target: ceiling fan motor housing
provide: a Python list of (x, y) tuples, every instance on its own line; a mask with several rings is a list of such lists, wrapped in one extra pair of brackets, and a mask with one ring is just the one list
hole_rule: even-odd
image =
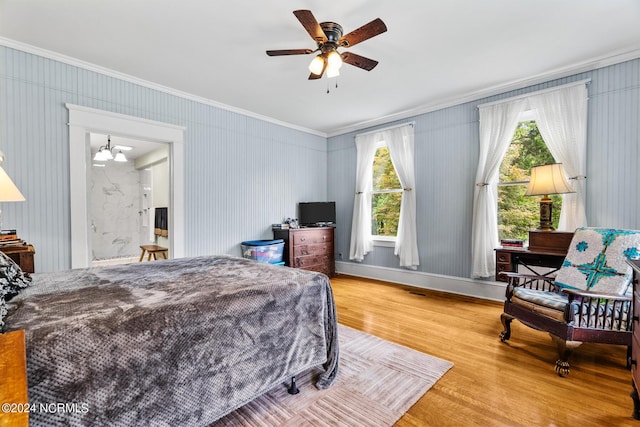
[(328, 41), (338, 42), (339, 38), (343, 36), (343, 30), (342, 26), (334, 22), (323, 22), (319, 24), (327, 37)]

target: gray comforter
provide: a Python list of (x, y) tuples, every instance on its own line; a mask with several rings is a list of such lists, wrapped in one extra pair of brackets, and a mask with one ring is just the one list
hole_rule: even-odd
[[(29, 401), (36, 405), (29, 418), (33, 426), (77, 425), (170, 426), (206, 425), (296, 375), (314, 366), (323, 365), (324, 373), (315, 381), (318, 388), (330, 387), (337, 373), (338, 359), (336, 316), (331, 288), (327, 276), (300, 270), (257, 263), (246, 259), (221, 256), (191, 258), (33, 275), (33, 285), (11, 301), (5, 330), (26, 329)], [(52, 407), (50, 403), (65, 403), (65, 407)], [(54, 411), (48, 413), (41, 403)]]

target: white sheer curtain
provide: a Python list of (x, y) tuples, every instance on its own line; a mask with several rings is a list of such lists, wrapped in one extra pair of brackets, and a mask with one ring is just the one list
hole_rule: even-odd
[(376, 132), (356, 136), (357, 161), (356, 170), (356, 192), (354, 202), (350, 251), (350, 260), (362, 261), (372, 247), (371, 222), (371, 201), (373, 173), (373, 159), (380, 142), (384, 142), (387, 146), (394, 166), (404, 190), (402, 196), (400, 215), (394, 253), (400, 257), (400, 266), (415, 269), (419, 264), (417, 241), (415, 180), (414, 151), (414, 133), (412, 124), (408, 124), (381, 130)]
[(558, 229), (572, 231), (579, 227), (587, 225), (585, 205), (586, 149), (587, 111), (588, 95), (586, 85), (582, 84), (534, 95), (528, 98), (535, 115), (538, 128), (551, 153), (556, 161), (563, 164), (564, 169), (569, 177), (576, 177), (572, 181), (572, 186), (576, 193), (564, 194), (559, 221)]
[(371, 202), (372, 180), (373, 160), (379, 135), (375, 133), (356, 136), (357, 161), (356, 168), (356, 187), (353, 212), (349, 260), (362, 261), (364, 257), (372, 248), (371, 223)]
[(414, 133), (412, 125), (406, 125), (385, 131), (385, 136), (391, 159), (403, 189), (399, 221), (394, 253), (399, 256), (401, 267), (416, 269), (419, 264), (419, 258), (417, 242), (416, 204), (414, 154)]
[(518, 122), (518, 117), (526, 101), (522, 99), (479, 107), (480, 152), (475, 184), (472, 231), (472, 277), (488, 277), (495, 274), (495, 263), (493, 257), (493, 251), (498, 245), (497, 214), (497, 187), (499, 167), (502, 160), (511, 141)]

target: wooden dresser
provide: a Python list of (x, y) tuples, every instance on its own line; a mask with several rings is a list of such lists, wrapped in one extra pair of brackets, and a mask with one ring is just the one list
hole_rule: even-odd
[(283, 230), (273, 229), (274, 239), (283, 239), (285, 244), (283, 258), (285, 265), (296, 268), (300, 268), (323, 273), (330, 277), (335, 276), (334, 235), (334, 227), (313, 227), (309, 228), (304, 228)]
[(640, 283), (637, 282), (640, 280), (640, 260), (629, 260), (628, 262), (634, 270), (633, 295), (633, 311), (632, 334), (631, 359), (630, 361), (631, 367), (633, 389), (631, 396), (634, 402), (634, 409), (632, 415), (635, 420), (640, 420), (640, 398), (638, 394), (638, 388), (640, 385), (640, 368), (638, 364), (640, 360)]

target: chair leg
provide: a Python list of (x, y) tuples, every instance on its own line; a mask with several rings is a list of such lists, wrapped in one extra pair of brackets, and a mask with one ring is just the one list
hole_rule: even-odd
[(573, 350), (582, 344), (582, 342), (574, 341), (567, 341), (556, 336), (551, 334), (550, 334), (552, 341), (556, 344), (559, 357), (555, 364), (555, 371), (560, 377), (564, 377), (568, 375), (570, 371), (570, 366), (568, 360)]
[(504, 329), (499, 335), (501, 342), (504, 342), (510, 339), (511, 331), (510, 325), (514, 318), (506, 313), (502, 313), (500, 319), (501, 317), (501, 322), (504, 328)]

